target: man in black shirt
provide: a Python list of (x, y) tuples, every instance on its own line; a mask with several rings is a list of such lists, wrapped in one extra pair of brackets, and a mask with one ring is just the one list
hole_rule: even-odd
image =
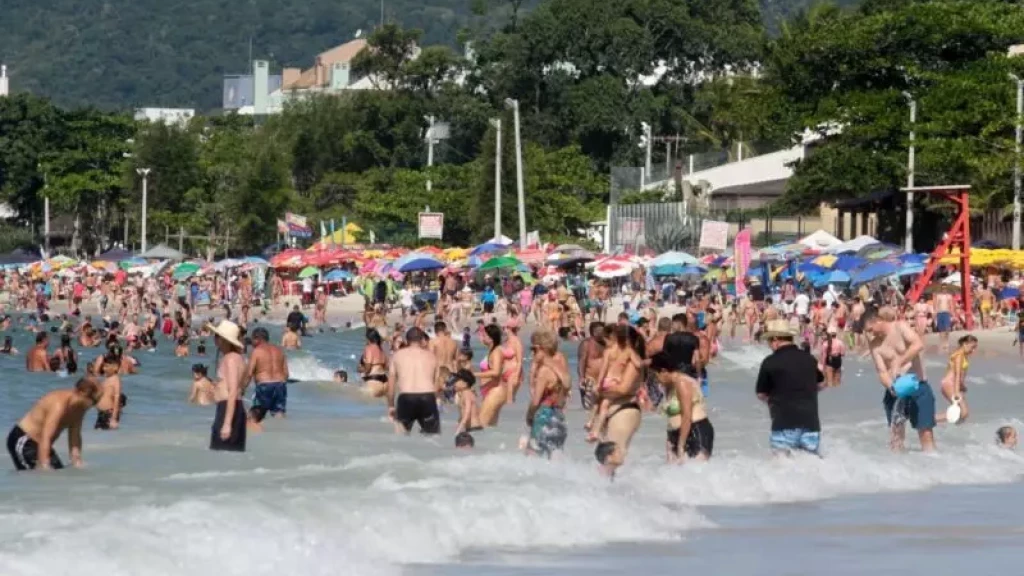
[(689, 320), (686, 313), (679, 313), (672, 316), (672, 333), (665, 338), (663, 349), (673, 361), (677, 370), (697, 379), (698, 372), (695, 360), (700, 344), (699, 338), (689, 330)]
[(295, 305), (292, 312), (289, 313), (286, 319), (286, 323), (295, 333), (301, 333), (304, 337), (306, 334), (306, 320), (300, 309), (299, 305)]
[(773, 351), (761, 364), (756, 386), (757, 397), (768, 404), (772, 422), (770, 442), (773, 451), (787, 454), (797, 449), (818, 455), (820, 440), (820, 425), (817, 396), (825, 379), (813, 356), (798, 348), (794, 343), (795, 332), (791, 329), (788, 320), (770, 320), (761, 338), (768, 342)]

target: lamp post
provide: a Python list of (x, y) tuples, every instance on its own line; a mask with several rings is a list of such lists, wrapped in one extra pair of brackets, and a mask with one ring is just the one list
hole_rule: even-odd
[(907, 92), (903, 92), (903, 96), (907, 99), (909, 107), (910, 121), (907, 186), (908, 190), (906, 200), (906, 220), (905, 243), (905, 250), (908, 254), (913, 252), (913, 192), (909, 190), (914, 188), (915, 152), (915, 137), (914, 126), (916, 122), (917, 105), (916, 101), (911, 94)]
[(501, 228), (501, 189), (502, 167), (502, 124), (500, 118), (490, 119), (490, 124), (495, 128), (496, 132), (495, 174), (494, 195), (494, 238), (499, 239), (502, 233)]
[(151, 171), (151, 168), (137, 168), (136, 172), (142, 176), (142, 203), (141, 228), (141, 253), (147, 251), (147, 224), (148, 180), (148, 176)]
[(513, 99), (505, 99), (505, 105), (513, 110), (515, 136), (517, 175), (517, 195), (519, 224), (520, 248), (525, 250), (527, 246), (525, 209), (521, 136), (520, 127), (519, 100)]
[(1010, 79), (1016, 83), (1016, 115), (1014, 177), (1013, 216), (1012, 245), (1013, 250), (1019, 250), (1021, 242), (1021, 194), (1022, 182), (1020, 158), (1022, 142), (1024, 114), (1024, 80), (1013, 73), (1009, 74)]

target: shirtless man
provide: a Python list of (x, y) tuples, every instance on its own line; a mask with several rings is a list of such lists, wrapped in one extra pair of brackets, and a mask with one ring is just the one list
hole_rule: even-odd
[(210, 450), (244, 452), (246, 445), (246, 416), (241, 397), (247, 370), (242, 352), (245, 346), (239, 339), (242, 330), (232, 321), (223, 320), (219, 325), (209, 327), (215, 335), (214, 342), (221, 354), (217, 372), (219, 381), (215, 388), (219, 394), (214, 421), (211, 431)]
[[(458, 348), (458, 343), (451, 336), (446, 324), (443, 322), (436, 322), (434, 326), (435, 336), (429, 343), (429, 349), (433, 353), (438, 364), (439, 368), (447, 369), (450, 374), (457, 373), (456, 360)], [(437, 383), (439, 389), (444, 386), (444, 382)]]
[[(917, 430), (923, 452), (935, 449), (933, 430), (936, 422), (934, 393), (926, 380), (923, 363), (920, 354), (925, 346), (915, 330), (907, 322), (890, 320), (871, 307), (862, 316), (865, 333), (869, 338), (870, 349), (881, 383), (886, 389), (883, 402), (887, 419), (891, 427), (891, 447), (895, 450), (901, 450), (904, 444), (905, 430), (904, 420), (909, 420), (913, 428)], [(897, 398), (894, 388), (896, 380), (914, 375), (919, 383), (915, 392), (905, 398)]]
[(604, 325), (600, 322), (592, 322), (589, 326), (590, 336), (579, 345), (577, 357), (581, 404), (585, 410), (590, 410), (596, 390), (597, 379), (600, 375), (605, 348), (604, 339)]
[(863, 322), (862, 318), (866, 310), (863, 300), (858, 296), (854, 301), (850, 314), (850, 325), (853, 336), (853, 348), (863, 350), (866, 345), (864, 334)]
[(935, 296), (934, 304), (936, 315), (936, 330), (940, 335), (941, 350), (945, 352), (949, 351), (949, 338), (952, 327), (952, 314), (954, 305), (952, 295), (945, 293), (940, 293)]
[(99, 430), (115, 430), (119, 428), (119, 422), (122, 410), (128, 400), (122, 392), (122, 383), (119, 375), (122, 359), (115, 351), (107, 353), (103, 358), (100, 374), (105, 378), (100, 385), (101, 396), (97, 406), (97, 418), (93, 428)]
[(269, 412), (272, 417), (285, 417), (286, 413), (288, 369), (287, 360), (281, 348), (269, 343), (269, 334), (265, 328), (255, 328), (252, 334), (253, 349), (250, 354), (247, 373), (241, 389), (242, 395), (250, 381), (255, 382), (255, 388), (252, 406), (249, 415), (253, 422), (260, 423)]
[(428, 349), (427, 335), (419, 328), (411, 328), (406, 334), (407, 346), (393, 354), (389, 370), (387, 389), (388, 416), (394, 420), (396, 433), (407, 434), (411, 431), (414, 422), (418, 422), (422, 434), (440, 434), (441, 426), (438, 404), (438, 360)]
[(281, 347), (285, 349), (301, 349), (301, 339), (298, 332), (294, 329), (292, 325), (287, 325), (284, 332), (282, 335)]
[(12, 429), (7, 440), (8, 451), (17, 470), (31, 470), (59, 469), (64, 466), (52, 447), (64, 430), (68, 430), (68, 443), (71, 462), (74, 467), (82, 467), (82, 425), (86, 412), (99, 402), (100, 391), (93, 379), (83, 378), (77, 382), (74, 388), (52, 391), (43, 396), (21, 420)]
[(49, 372), (50, 370), (48, 349), (49, 337), (46, 332), (38, 332), (35, 339), (35, 344), (26, 355), (26, 370), (29, 372)]

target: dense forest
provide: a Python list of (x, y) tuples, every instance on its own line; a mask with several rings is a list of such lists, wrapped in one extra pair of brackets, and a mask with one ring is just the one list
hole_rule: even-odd
[[(732, 149), (738, 144), (786, 145), (810, 129), (823, 136), (810, 155), (796, 163), (783, 197), (769, 207), (774, 215), (809, 213), (824, 203), (898, 188), (907, 179), (908, 94), (917, 104), (915, 184), (971, 183), (973, 209), (1004, 210), (1012, 197), (1016, 84), (1008, 76), (1024, 77), (1024, 58), (1008, 57), (1009, 46), (1024, 43), (1024, 14), (1018, 2), (1003, 0), (864, 0), (855, 9), (819, 4), (782, 22), (776, 34), (767, 34), (756, 0), (544, 0), (525, 13), (507, 11), (495, 21), (462, 31), (475, 45), (477, 57), (469, 62), (449, 44), (428, 42), (426, 32), (390, 23), (371, 32), (370, 47), (354, 60), (355, 73), (384, 77), (391, 89), (309, 99), (260, 122), (232, 115), (199, 117), (185, 127), (138, 123), (123, 113), (64, 106), (26, 92), (0, 100), (0, 199), (16, 210), (15, 224), (39, 228), (43, 198), (49, 196), (54, 213), (75, 216), (74, 245), (90, 251), (123, 236), (126, 220), (130, 242), (138, 239), (139, 168), (149, 168), (150, 230), (183, 230), (191, 236), (231, 236), (236, 248), (255, 249), (274, 238), (276, 219), (288, 209), (318, 220), (346, 217), (390, 243), (415, 243), (415, 214), (425, 206), (445, 212), (445, 242), (464, 245), (493, 235), (496, 134), (490, 120), (502, 121), (503, 231), (515, 231), (515, 164), (512, 114), (505, 99), (517, 100), (521, 112), (527, 226), (552, 242), (575, 236), (590, 222), (603, 218), (611, 166), (639, 166), (643, 161), (642, 124), (649, 124), (655, 135), (681, 135), (680, 153)], [(450, 137), (437, 145), (433, 168), (426, 167), (425, 132), (430, 115), (451, 122)], [(637, 81), (652, 75), (658, 62), (674, 63), (654, 82)]]
[[(0, 60), (10, 67), (16, 89), (48, 97), (62, 105), (93, 105), (108, 109), (139, 107), (194, 107), (205, 111), (220, 106), (221, 75), (247, 72), (251, 42), (254, 57), (271, 59), (273, 66), (310, 66), (313, 55), (352, 38), (360, 29), (366, 35), (380, 23), (381, 0), (250, 0), (246, 2), (127, 0), (5, 0), (0, 18)], [(422, 30), (424, 43), (456, 46), (461, 32), (506, 26), (510, 19), (535, 7), (539, 0), (383, 0), (385, 18), (404, 27)], [(813, 0), (761, 0), (763, 19), (771, 30), (778, 30), (780, 22), (810, 5)]]

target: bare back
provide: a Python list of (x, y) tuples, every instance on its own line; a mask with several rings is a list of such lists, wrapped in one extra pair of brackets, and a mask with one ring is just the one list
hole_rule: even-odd
[(286, 357), (280, 348), (269, 343), (262, 343), (253, 350), (250, 356), (250, 371), (255, 384), (287, 382), (289, 375)]

